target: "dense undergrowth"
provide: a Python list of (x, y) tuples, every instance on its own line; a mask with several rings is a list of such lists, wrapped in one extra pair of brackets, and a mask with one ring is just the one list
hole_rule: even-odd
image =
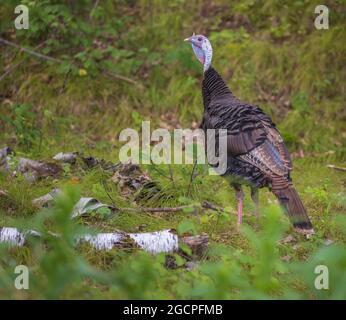
[[(247, 192), (245, 224), (241, 231), (236, 228), (234, 193), (223, 179), (205, 174), (204, 168), (197, 168), (197, 174), (191, 183), (192, 166), (147, 166), (143, 167), (159, 187), (154, 193), (138, 199), (138, 193), (125, 198), (101, 167), (90, 170), (75, 170), (68, 165), (59, 179), (47, 178), (30, 184), (22, 175), (14, 177), (0, 170), (0, 190), (6, 191), (9, 197), (0, 197), (0, 226), (13, 226), (38, 230), (45, 236), (39, 241), (34, 238), (28, 247), (8, 249), (4, 244), (0, 248), (0, 297), (25, 298), (283, 298), (345, 298), (345, 217), (346, 201), (344, 172), (328, 168), (328, 163), (344, 167), (345, 159), (346, 80), (345, 1), (324, 1), (330, 10), (330, 29), (316, 30), (313, 23), (317, 1), (154, 1), (21, 1), (30, 7), (30, 30), (15, 30), (13, 23), (16, 1), (6, 0), (0, 6), (0, 32), (2, 38), (58, 60), (46, 60), (1, 43), (0, 73), (0, 147), (9, 146), (20, 156), (36, 159), (51, 159), (56, 153), (74, 151), (116, 162), (121, 144), (117, 138), (121, 130), (128, 127), (140, 129), (142, 120), (150, 120), (152, 128), (192, 128), (200, 121), (202, 114), (200, 87), (202, 71), (190, 48), (183, 40), (193, 32), (208, 34), (214, 49), (214, 66), (228, 83), (234, 94), (243, 100), (260, 105), (277, 124), (294, 159), (293, 180), (307, 208), (316, 232), (311, 240), (294, 234), (269, 191), (263, 190), (260, 195), (261, 217), (258, 225), (251, 213), (252, 206)], [(210, 249), (191, 271), (185, 268), (185, 259), (175, 254), (176, 269), (165, 268), (165, 255), (153, 256), (139, 251), (117, 250), (98, 252), (89, 247), (74, 248), (73, 238), (91, 228), (95, 230), (153, 231), (171, 227), (186, 233), (208, 233)], [(110, 202), (109, 194), (117, 206), (167, 207), (209, 201), (230, 210), (231, 215), (206, 210), (159, 215), (129, 212), (120, 212), (110, 217), (97, 216), (75, 223), (68, 217), (79, 196), (92, 196), (103, 202)], [(50, 191), (54, 186), (67, 191), (50, 210), (39, 211), (30, 203), (33, 199)], [(30, 267), (30, 290), (17, 290), (13, 288), (14, 266), (23, 263)], [(316, 290), (314, 268), (320, 264), (328, 265), (330, 278), (329, 290)], [(50, 229), (63, 235), (59, 240), (49, 236)], [(294, 238), (281, 242), (288, 234)]]

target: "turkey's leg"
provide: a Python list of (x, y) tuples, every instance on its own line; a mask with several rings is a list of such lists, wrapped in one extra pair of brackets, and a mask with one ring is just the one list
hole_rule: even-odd
[(237, 221), (238, 225), (242, 224), (243, 207), (243, 203), (244, 195), (241, 185), (237, 184), (233, 184), (233, 186), (236, 192), (237, 204), (237, 213), (238, 217)]
[(258, 212), (259, 206), (259, 193), (258, 188), (252, 187), (251, 188), (251, 198), (253, 202), (254, 206), (254, 215), (258, 220), (259, 214), (259, 210)]

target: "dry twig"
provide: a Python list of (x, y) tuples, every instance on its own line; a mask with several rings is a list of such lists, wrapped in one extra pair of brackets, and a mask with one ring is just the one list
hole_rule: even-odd
[(329, 165), (331, 164), (327, 165), (327, 167), (335, 170), (341, 171), (345, 172), (343, 171), (346, 171), (346, 168), (344, 167), (340, 167), (333, 165)]
[(199, 208), (211, 210), (219, 212), (225, 212), (224, 208), (216, 206), (206, 201), (202, 203), (187, 205), (185, 205), (173, 207), (141, 207), (135, 208), (137, 207), (130, 208), (132, 207), (116, 207), (117, 212), (118, 211), (140, 212), (157, 213), (167, 213), (178, 212), (183, 211), (187, 209), (197, 209)]
[[(43, 54), (39, 53), (35, 51), (21, 46), (15, 43), (2, 38), (0, 38), (0, 43), (19, 49), (22, 51), (41, 59), (58, 63), (62, 63), (65, 61), (60, 59), (56, 58)], [(129, 83), (135, 85), (140, 88), (143, 88), (142, 84), (130, 78), (117, 74), (105, 69), (100, 68), (100, 71), (107, 75), (108, 75), (116, 79), (124, 81)], [(73, 65), (71, 62), (72, 58), (67, 60), (68, 61)]]

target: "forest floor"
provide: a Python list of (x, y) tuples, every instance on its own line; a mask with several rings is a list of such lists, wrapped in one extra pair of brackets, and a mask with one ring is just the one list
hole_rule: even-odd
[[(127, 281), (120, 292), (98, 285), (96, 290), (85, 283), (75, 288), (65, 289), (60, 297), (80, 298), (80, 291), (83, 287), (83, 297), (100, 298), (150, 297), (155, 298), (220, 297), (252, 297), (244, 292), (239, 294), (229, 292), (230, 296), (218, 294), (195, 293), (192, 289), (195, 278), (200, 276), (199, 266), (221, 258), (213, 255), (213, 250), (219, 246), (240, 252), (248, 252), (251, 245), (248, 234), (236, 225), (236, 205), (234, 192), (223, 178), (206, 174), (203, 166), (197, 166), (191, 183), (192, 165), (174, 166), (144, 166), (136, 172), (124, 173), (110, 172), (98, 165), (90, 168), (83, 163), (78, 162), (74, 164), (63, 164), (61, 173), (57, 176), (40, 178), (34, 181), (18, 172), (16, 177), (1, 170), (0, 225), (8, 227), (31, 228), (40, 230), (59, 231), (62, 227), (51, 217), (41, 225), (36, 221), (37, 216), (44, 215), (45, 210), (37, 208), (32, 201), (56, 188), (63, 190), (78, 190), (76, 195), (69, 200), (75, 203), (79, 196), (95, 198), (101, 202), (116, 206), (120, 211), (100, 210), (88, 213), (85, 217), (79, 218), (77, 224), (97, 232), (116, 232), (141, 233), (173, 229), (181, 235), (207, 234), (209, 238), (209, 248), (202, 257), (173, 254), (173, 267), (162, 262), (159, 266), (172, 274), (160, 283), (155, 283), (154, 287), (160, 287), (160, 294), (140, 292), (140, 289), (129, 290)], [(345, 213), (345, 173), (329, 167), (330, 163), (341, 167), (332, 154), (301, 157), (294, 160), (293, 181), (307, 209), (316, 233), (309, 239), (296, 233), (289, 225), (280, 208), (274, 229), (281, 230), (269, 241), (280, 244), (277, 253), (271, 252), (277, 263), (289, 264), (308, 261), (317, 250), (335, 244), (345, 245), (345, 235), (335, 219), (339, 215)], [(133, 268), (134, 256), (142, 257), (140, 251), (115, 248), (110, 251), (98, 251), (88, 246), (83, 246), (76, 251), (86, 259), (87, 263), (101, 270), (108, 271), (128, 265), (129, 269)], [(268, 232), (265, 225), (270, 214), (277, 207), (275, 198), (266, 188), (260, 191), (260, 218), (257, 222), (252, 213), (253, 208), (248, 189), (246, 192), (244, 224), (259, 234)], [(26, 248), (18, 248), (10, 253), (13, 259), (38, 270), (42, 268), (40, 257)], [(183, 210), (175, 212), (141, 212), (139, 208), (156, 207), (175, 207), (189, 204), (198, 205), (191, 210)], [(84, 155), (92, 157), (93, 152), (97, 153), (97, 157), (114, 163), (112, 154), (99, 150), (82, 151)], [(199, 206), (205, 201), (225, 209), (225, 212), (216, 212)], [(191, 284), (190, 290), (180, 288), (182, 273)], [(297, 290), (304, 296), (313, 297), (314, 293), (304, 287)], [(55, 152), (49, 152), (38, 159), (51, 162)], [(17, 297), (40, 297), (36, 291), (23, 296), (10, 290)], [(27, 157), (25, 153), (19, 152), (10, 161), (13, 166), (19, 157)], [(280, 286), (268, 296), (281, 296)], [(74, 146), (65, 146), (63, 151), (77, 151)], [(192, 271), (188, 268), (191, 259), (196, 267)], [(143, 275), (139, 269), (134, 279)], [(59, 210), (53, 207), (52, 214), (58, 214)], [(120, 208), (135, 208), (129, 212)], [(159, 259), (149, 255), (149, 261)], [(127, 274), (128, 280), (131, 284), (131, 274)], [(280, 270), (276, 278), (280, 281)], [(138, 266), (142, 269), (143, 260)], [(255, 241), (264, 241), (262, 237)]]

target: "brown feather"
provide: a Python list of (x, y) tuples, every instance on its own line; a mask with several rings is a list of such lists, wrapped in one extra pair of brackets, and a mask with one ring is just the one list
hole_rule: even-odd
[(272, 191), (278, 199), (293, 225), (298, 229), (305, 230), (312, 230), (312, 225), (308, 216), (305, 208), (298, 194), (292, 184), (282, 177), (274, 177), (272, 181)]

